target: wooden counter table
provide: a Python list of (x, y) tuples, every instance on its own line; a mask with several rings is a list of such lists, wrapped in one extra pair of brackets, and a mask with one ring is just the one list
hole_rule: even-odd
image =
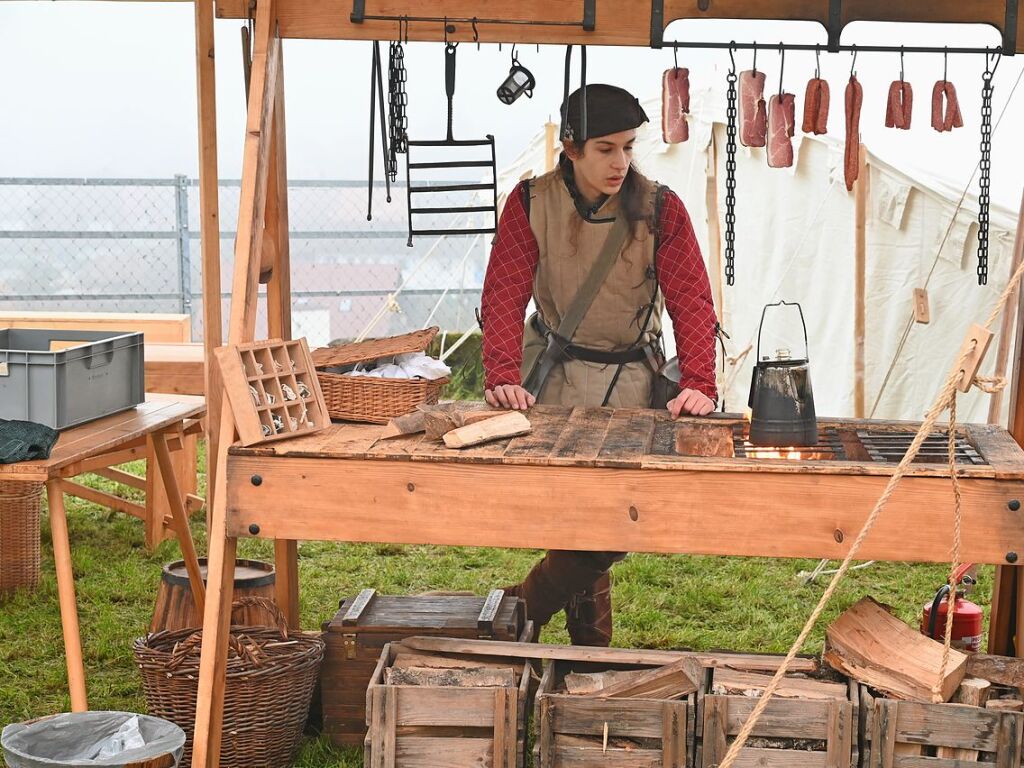
[[(84, 711), (88, 708), (67, 520), (63, 497), (67, 493), (143, 518), (151, 528), (148, 511), (161, 508), (153, 504), (155, 493), (165, 493), (172, 519), (168, 522), (178, 537), (197, 605), (202, 605), (204, 589), (188, 525), (187, 501), (180, 488), (174, 469), (173, 452), (180, 449), (187, 433), (198, 428), (198, 421), (205, 412), (205, 401), (199, 397), (149, 395), (146, 402), (134, 408), (89, 422), (62, 432), (48, 459), (0, 465), (0, 481), (44, 482), (46, 486), (72, 711)], [(108, 469), (113, 465), (145, 457), (153, 464), (142, 481), (147, 491), (147, 503), (145, 507), (70, 481), (74, 477), (83, 473), (109, 470), (119, 482), (133, 484), (130, 474)]]

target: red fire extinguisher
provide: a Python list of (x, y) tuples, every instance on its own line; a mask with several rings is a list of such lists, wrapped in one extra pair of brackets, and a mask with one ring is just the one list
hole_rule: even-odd
[[(974, 564), (963, 564), (954, 574), (954, 581), (958, 586), (954, 606), (951, 646), (965, 652), (979, 652), (983, 630), (984, 613), (982, 608), (964, 598), (965, 593), (977, 583), (973, 574)], [(926, 635), (941, 642), (944, 638), (948, 605), (949, 584), (945, 584), (939, 589), (931, 603), (924, 606), (921, 624), (921, 632)]]

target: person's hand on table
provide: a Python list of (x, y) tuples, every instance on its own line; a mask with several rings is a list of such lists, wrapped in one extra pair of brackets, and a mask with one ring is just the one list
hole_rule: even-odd
[(700, 391), (692, 389), (683, 389), (678, 396), (668, 402), (666, 407), (674, 420), (682, 415), (704, 416), (712, 412), (715, 407), (714, 402)]
[(486, 402), (493, 407), (517, 410), (525, 410), (536, 403), (536, 398), (520, 385), (499, 385), (491, 389), (485, 390), (484, 395)]

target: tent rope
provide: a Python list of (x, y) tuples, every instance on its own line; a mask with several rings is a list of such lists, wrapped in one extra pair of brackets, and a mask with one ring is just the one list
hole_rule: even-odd
[[(973, 344), (968, 346), (956, 362), (907, 450), (887, 484), (849, 550), (789, 651), (723, 759), (717, 768), (731, 768), (770, 701), (774, 696), (792, 662), (806, 641), (832, 596), (850, 568), (851, 564), (910, 465), (916, 457), (926, 437), (930, 434), (944, 410), (950, 409), (949, 451), (955, 450), (955, 421), (956, 395), (966, 359), (973, 351)], [(984, 325), (987, 330), (1001, 314), (1012, 293), (1016, 291), (1024, 274), (1024, 261), (1018, 267), (997, 301)], [(960, 547), (960, 505), (959, 486), (955, 464), (955, 455), (951, 454), (950, 462), (955, 501), (954, 519), (953, 570), (958, 566)], [(952, 620), (947, 622), (942, 675), (948, 662)], [(994, 386), (991, 382), (980, 385), (976, 377), (971, 384), (975, 386)], [(950, 610), (955, 599), (955, 589), (951, 589)]]

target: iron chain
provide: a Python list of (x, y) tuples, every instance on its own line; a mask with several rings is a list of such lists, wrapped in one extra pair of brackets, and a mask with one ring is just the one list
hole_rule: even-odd
[(392, 41), (389, 50), (389, 97), (390, 151), (387, 171), (392, 181), (396, 181), (398, 169), (397, 154), (406, 154), (408, 140), (406, 107), (408, 103), (406, 90), (407, 72), (404, 62), (404, 50), (401, 41)]
[(988, 273), (989, 227), (990, 213), (990, 190), (992, 119), (993, 72), (987, 68), (983, 74), (981, 136), (981, 145), (979, 205), (978, 256), (977, 272), (979, 285), (987, 285)]
[(727, 123), (725, 221), (725, 275), (727, 285), (734, 286), (735, 276), (734, 262), (735, 256), (735, 210), (737, 131), (737, 75), (734, 67), (727, 75), (728, 90), (727, 95)]

